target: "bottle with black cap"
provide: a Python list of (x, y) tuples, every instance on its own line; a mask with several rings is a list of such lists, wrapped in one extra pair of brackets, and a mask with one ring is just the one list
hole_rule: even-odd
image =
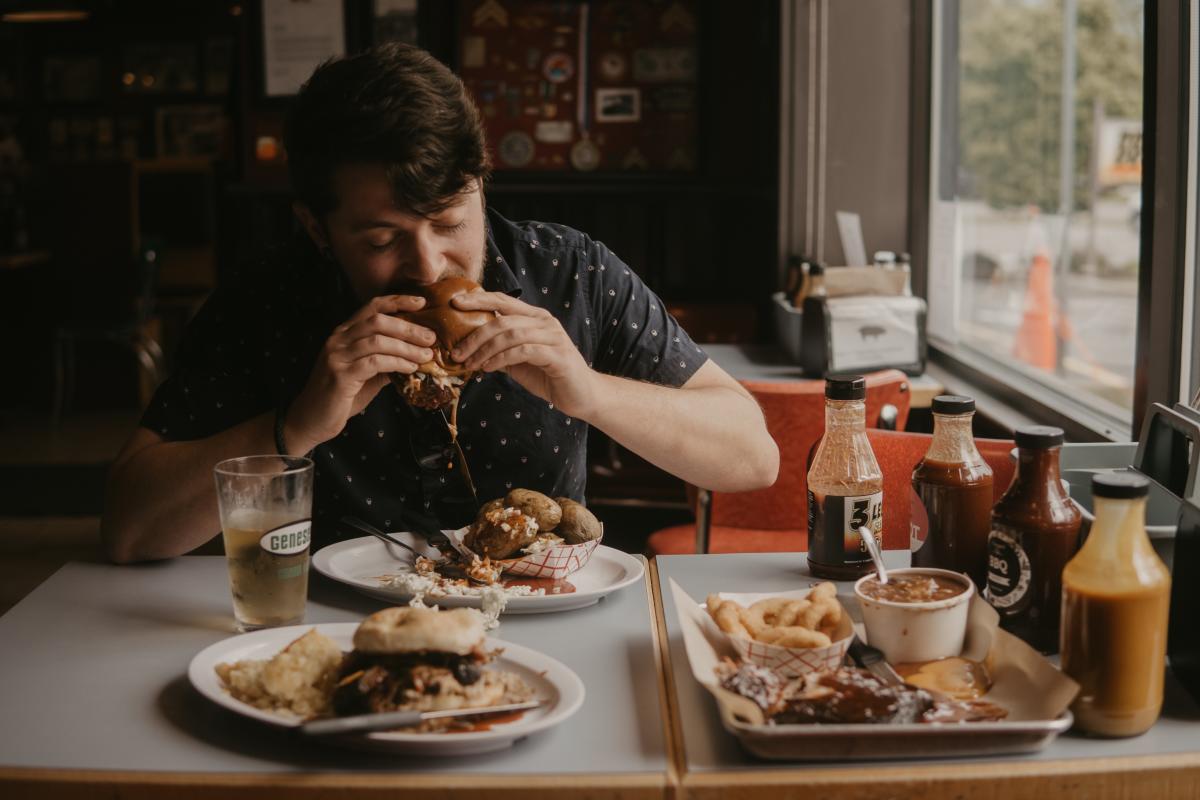
[(1137, 736), (1150, 728), (1157, 719), (1162, 705), (1171, 587), (1170, 573), (1153, 549), (1144, 526), (1149, 480), (1136, 472), (1116, 472), (1094, 476), (1092, 484), (1095, 519), (1085, 543), (1063, 571), (1061, 658), (1063, 672), (1076, 680), (1081, 688), (1072, 707), (1077, 729), (1096, 735), (1111, 737)]
[(934, 430), (929, 449), (912, 473), (910, 540), (913, 566), (946, 569), (967, 574), (981, 591), (985, 588), (987, 575), (987, 551), (993, 501), (993, 472), (978, 451), (972, 433), (975, 402), (970, 396), (940, 395), (932, 401)]
[(872, 562), (859, 530), (866, 527), (882, 549), (883, 476), (867, 437), (865, 426), (866, 380), (861, 376), (830, 376), (825, 383), (825, 432), (817, 447), (807, 478), (808, 526), (808, 565), (813, 576), (838, 580), (855, 579), (873, 570)]
[(1058, 650), (1062, 570), (1078, 549), (1081, 514), (1061, 484), (1059, 455), (1065, 436), (1060, 428), (1044, 426), (1017, 428), (1015, 439), (1018, 449), (1017, 467), (1011, 484), (992, 510), (988, 547), (987, 598), (1000, 615), (1001, 626), (1044, 653), (1054, 653)]
[(829, 298), (825, 280), (825, 267), (816, 261), (809, 264), (809, 275), (808, 289), (800, 305), (802, 312), (800, 350), (800, 361), (804, 374), (815, 377), (823, 377), (830, 368), (830, 355), (827, 306)]

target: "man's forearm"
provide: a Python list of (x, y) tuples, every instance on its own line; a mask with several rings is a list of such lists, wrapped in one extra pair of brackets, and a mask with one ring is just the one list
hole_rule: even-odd
[(597, 373), (597, 402), (587, 421), (646, 460), (696, 486), (719, 491), (741, 491), (766, 487), (773, 483), (778, 471), (778, 449), (766, 429), (761, 412), (752, 397), (731, 386), (709, 386), (681, 389), (669, 388)]
[(109, 477), (102, 528), (102, 536), (107, 554), (114, 561), (122, 563), (171, 557), (182, 554), (206, 542), (221, 530), (212, 468), (222, 459), (275, 451), (273, 426), (274, 414), (269, 412), (205, 439), (178, 442), (158, 441), (118, 458)]

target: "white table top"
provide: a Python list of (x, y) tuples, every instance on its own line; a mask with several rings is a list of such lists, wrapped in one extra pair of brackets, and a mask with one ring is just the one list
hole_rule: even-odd
[[(584, 680), (587, 694), (583, 707), (560, 727), (533, 736), (502, 752), (483, 756), (419, 760), (357, 752), (299, 740), (285, 732), (250, 722), (205, 700), (187, 683), (186, 670), (190, 659), (207, 645), (234, 634), (226, 569), (223, 557), (188, 557), (131, 568), (73, 562), (64, 567), (0, 619), (0, 710), (0, 767), (271, 774), (324, 771), (447, 773), (485, 775), (666, 774), (667, 756), (650, 610), (644, 581), (621, 590), (588, 609), (551, 614), (507, 617), (492, 635), (540, 650), (566, 664)], [(312, 573), (306, 623), (357, 621), (383, 605)]]

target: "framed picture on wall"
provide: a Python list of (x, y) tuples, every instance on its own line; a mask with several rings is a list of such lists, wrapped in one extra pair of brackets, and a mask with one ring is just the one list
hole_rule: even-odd
[(596, 119), (597, 123), (622, 122), (635, 122), (641, 119), (641, 93), (639, 88), (605, 88), (596, 90)]
[(375, 44), (381, 44), (387, 42), (404, 42), (418, 45), (417, 0), (373, 0), (372, 39)]
[(219, 105), (192, 105), (166, 106), (156, 109), (156, 152), (159, 157), (218, 157), (223, 153), (226, 125), (226, 120)]
[(43, 95), (45, 100), (52, 103), (65, 102), (94, 102), (100, 100), (102, 96), (101, 74), (102, 70), (101, 60), (99, 56), (54, 55), (45, 57), (43, 64)]

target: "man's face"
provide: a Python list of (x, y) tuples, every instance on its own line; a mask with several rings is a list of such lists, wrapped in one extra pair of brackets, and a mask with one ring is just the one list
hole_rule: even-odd
[(338, 207), (326, 216), (321, 226), (307, 212), (300, 215), (317, 245), (329, 248), (361, 300), (398, 292), (405, 283), (428, 284), (446, 277), (466, 277), (481, 283), (486, 239), (482, 195), (479, 185), (456, 197), (451, 205), (428, 218), (396, 209), (392, 191), (381, 164), (360, 164), (340, 166), (333, 174), (333, 188), (338, 199)]

